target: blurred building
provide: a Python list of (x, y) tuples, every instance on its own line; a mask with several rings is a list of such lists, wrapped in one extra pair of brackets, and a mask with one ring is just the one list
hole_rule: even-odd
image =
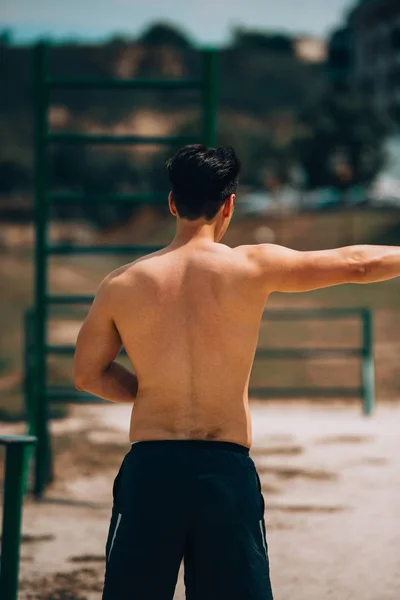
[(305, 62), (314, 63), (322, 63), (326, 61), (327, 55), (327, 46), (325, 40), (317, 38), (303, 36), (294, 40), (294, 47), (297, 58)]
[(350, 24), (354, 34), (354, 76), (356, 82), (364, 92), (368, 94), (377, 110), (397, 120), (400, 116), (400, 0), (364, 0), (358, 4), (350, 16)]
[(400, 118), (400, 0), (360, 0), (349, 15), (346, 26), (332, 33), (328, 48), (328, 62), (329, 76), (333, 86), (338, 89), (345, 89), (349, 87), (356, 87), (367, 95), (378, 112), (398, 122)]

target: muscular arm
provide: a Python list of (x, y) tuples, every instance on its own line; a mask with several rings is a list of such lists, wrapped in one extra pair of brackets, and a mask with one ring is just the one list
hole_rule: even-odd
[(133, 402), (137, 393), (138, 385), (136, 376), (123, 366), (115, 362), (122, 346), (121, 339), (112, 318), (113, 284), (112, 279), (107, 278), (101, 285), (88, 315), (78, 335), (74, 360), (74, 383), (78, 390), (86, 391), (111, 402)]
[(288, 292), (303, 292), (348, 283), (364, 284), (383, 281), (400, 276), (400, 247), (361, 245), (322, 251), (300, 252), (276, 245), (260, 244), (250, 251), (251, 256), (255, 263), (261, 279), (268, 293), (273, 291)]

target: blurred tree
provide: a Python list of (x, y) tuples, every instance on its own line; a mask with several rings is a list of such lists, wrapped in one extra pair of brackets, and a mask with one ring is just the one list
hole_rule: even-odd
[(13, 40), (13, 34), (11, 30), (9, 29), (5, 29), (1, 31), (0, 32), (0, 46), (9, 46), (12, 44)]
[(283, 183), (288, 181), (289, 173), (288, 162), (289, 155), (286, 148), (279, 148), (274, 139), (266, 133), (250, 131), (246, 132), (243, 130), (237, 129), (234, 136), (230, 131), (221, 131), (221, 142), (233, 146), (241, 159), (242, 163), (242, 182), (252, 187), (264, 187), (266, 174), (268, 174)]
[(243, 48), (239, 46), (233, 46), (221, 52), (220, 59), (221, 74), (220, 81), (220, 95), (222, 107), (241, 110), (264, 118), (267, 114), (285, 111), (297, 111), (308, 105), (312, 100), (321, 95), (325, 83), (323, 67), (319, 64), (309, 64), (298, 59), (296, 55), (291, 53), (268, 51), (257, 48)]
[[(88, 157), (82, 183), (84, 193), (95, 198), (99, 195), (134, 191), (138, 181), (137, 172), (128, 157), (121, 152), (111, 156), (103, 156), (93, 155)], [(110, 227), (122, 223), (135, 212), (136, 206), (129, 202), (95, 201), (83, 202), (80, 208), (84, 217), (100, 227)]]
[(173, 46), (179, 48), (186, 48), (192, 46), (192, 43), (188, 36), (175, 26), (163, 22), (159, 23), (156, 23), (150, 26), (138, 39), (139, 42), (152, 46), (158, 46), (162, 45), (169, 46)]
[[(264, 186), (267, 178), (281, 182), (287, 181), (294, 156), (304, 169), (309, 187), (321, 185), (349, 186), (354, 182), (369, 181), (383, 162), (381, 122), (356, 98), (343, 96), (323, 97), (326, 84), (324, 65), (307, 63), (298, 59), (289, 36), (239, 29), (234, 34), (232, 43), (220, 52), (219, 113), (220, 143), (234, 145), (243, 163), (243, 183), (253, 186)], [(65, 116), (65, 122), (51, 124), (59, 130), (63, 128), (78, 131), (156, 132), (158, 120), (169, 119), (170, 130), (177, 133), (182, 122), (186, 123), (181, 132), (192, 133), (200, 139), (201, 122), (193, 117), (201, 114), (200, 97), (196, 89), (174, 93), (167, 90), (128, 91), (69, 90), (62, 89), (52, 92), (53, 118), (57, 111)], [(51, 72), (57, 76), (130, 77), (201, 77), (201, 57), (186, 34), (166, 23), (159, 23), (146, 30), (137, 42), (118, 37), (102, 45), (60, 45), (51, 50)], [(127, 160), (108, 152), (102, 159), (79, 148), (60, 147), (54, 157), (54, 184), (56, 188), (83, 190), (96, 193), (117, 190), (147, 190), (164, 188), (164, 155), (139, 151)], [(4, 93), (0, 95), (0, 162), (11, 161), (30, 174), (32, 170), (32, 47), (0, 45), (0, 77), (4, 83)], [(92, 209), (79, 207), (64, 207), (65, 212), (85, 215), (96, 220), (102, 209), (95, 204)], [(300, 126), (296, 125), (299, 112), (301, 116)], [(303, 110), (313, 102), (311, 110)], [(113, 209), (118, 218), (119, 209)]]
[(52, 182), (55, 187), (65, 188), (80, 189), (83, 187), (87, 170), (87, 149), (83, 146), (74, 147), (70, 146), (59, 146), (53, 151), (51, 164), (52, 172)]
[(18, 190), (18, 191), (27, 190), (31, 182), (30, 173), (28, 169), (14, 160), (5, 160), (0, 163), (0, 194), (8, 194)]
[[(253, 187), (263, 187), (267, 173), (283, 183), (289, 182), (292, 162), (292, 154), (291, 139), (285, 144), (278, 144), (268, 123), (261, 124), (257, 121), (252, 122), (248, 119), (238, 119), (235, 114), (226, 114), (222, 113), (219, 119), (218, 136), (217, 145), (226, 145), (234, 148), (242, 163), (242, 170), (241, 183)], [(200, 119), (189, 119), (179, 130), (178, 135), (196, 135), (200, 130)], [(160, 181), (165, 180), (165, 176), (160, 170)], [(177, 149), (173, 148), (164, 157), (171, 154)]]
[(109, 47), (113, 47), (114, 46), (118, 48), (123, 47), (125, 47), (132, 44), (133, 43), (133, 39), (127, 35), (123, 33), (114, 33), (108, 40), (105, 44)]
[(361, 96), (349, 93), (335, 94), (330, 93), (323, 98), (318, 104), (311, 107), (302, 114), (293, 145), (294, 153), (306, 174), (308, 188), (331, 187), (344, 190), (358, 184), (369, 184), (384, 164), (383, 142), (387, 129), (384, 122), (372, 110)]
[[(135, 190), (140, 183), (138, 173), (129, 157), (123, 153), (114, 152), (110, 155), (93, 153), (88, 154), (86, 148), (80, 147), (75, 148), (64, 146), (56, 149), (52, 159), (52, 180), (54, 188), (82, 192), (94, 198), (98, 195), (116, 192), (129, 192)], [(71, 218), (82, 217), (91, 221), (100, 226), (119, 224), (135, 212), (135, 207), (130, 203), (120, 202), (110, 203), (90, 200), (86, 202), (72, 202), (67, 205), (58, 205), (54, 212), (59, 218)]]
[(337, 91), (347, 91), (351, 89), (352, 82), (353, 62), (353, 50), (352, 46), (353, 42), (351, 29), (348, 27), (335, 30), (331, 35), (328, 41), (328, 52), (326, 66), (326, 71), (328, 79), (332, 88)]
[(248, 30), (241, 27), (234, 29), (232, 46), (240, 48), (240, 50), (249, 50), (247, 51), (261, 50), (267, 52), (280, 53), (294, 55), (293, 39), (289, 35)]

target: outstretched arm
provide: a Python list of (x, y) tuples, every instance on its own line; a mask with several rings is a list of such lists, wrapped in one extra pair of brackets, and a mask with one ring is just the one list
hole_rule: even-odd
[(78, 390), (86, 391), (111, 402), (133, 402), (137, 394), (138, 384), (136, 376), (123, 366), (115, 362), (122, 346), (122, 341), (112, 318), (112, 279), (106, 278), (100, 287), (87, 317), (78, 335), (74, 360), (74, 383)]
[(268, 293), (275, 291), (286, 292), (303, 292), (348, 283), (364, 284), (383, 281), (400, 276), (400, 247), (363, 245), (352, 246), (330, 250), (306, 252), (300, 252), (272, 244), (262, 244), (248, 247), (249, 254), (255, 262), (258, 273)]

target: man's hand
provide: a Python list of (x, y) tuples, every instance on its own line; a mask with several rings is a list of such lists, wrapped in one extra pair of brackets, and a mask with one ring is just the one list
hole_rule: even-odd
[(122, 342), (118, 331), (113, 320), (113, 303), (118, 282), (115, 275), (111, 274), (101, 284), (89, 313), (78, 335), (74, 360), (74, 382), (77, 389), (89, 392), (97, 396), (112, 402), (133, 402), (136, 398), (138, 387), (137, 377), (123, 366), (114, 362), (122, 347)]

